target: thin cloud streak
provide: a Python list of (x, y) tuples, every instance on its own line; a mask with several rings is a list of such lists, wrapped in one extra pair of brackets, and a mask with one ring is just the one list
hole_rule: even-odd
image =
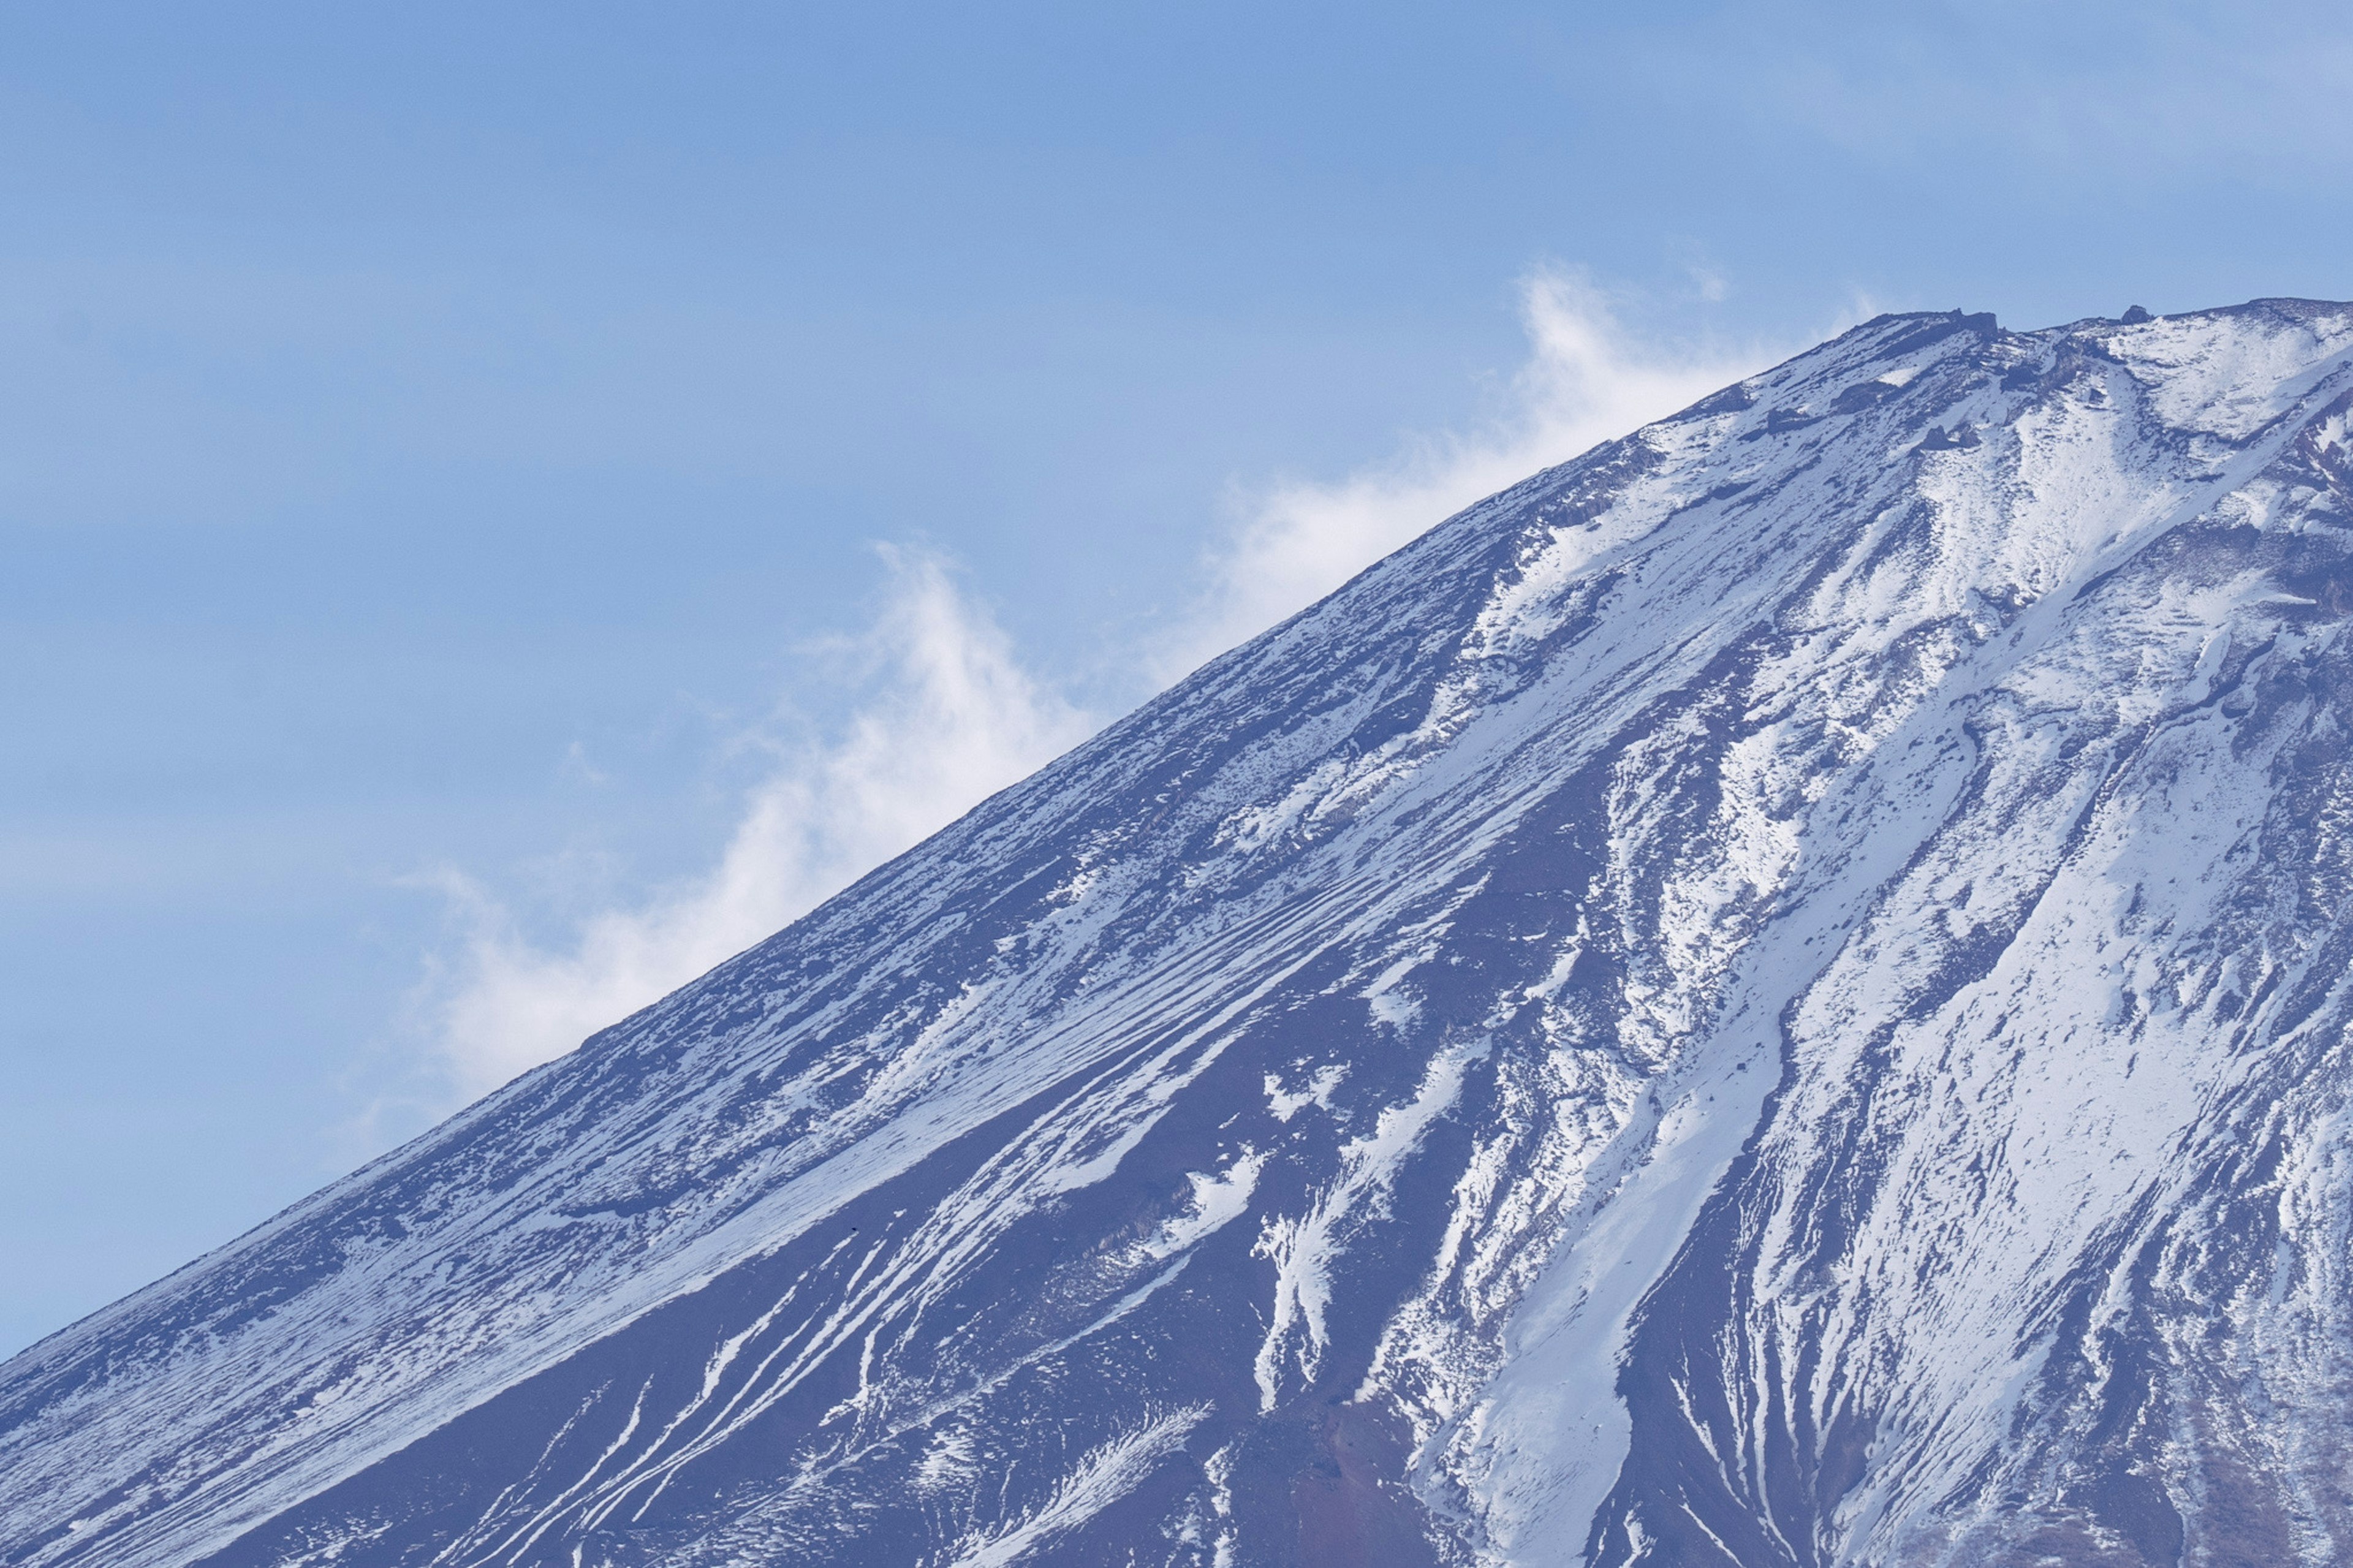
[(1522, 313), (1531, 349), (1529, 360), (1512, 380), (1507, 412), (1482, 431), (1423, 437), (1390, 459), (1334, 482), (1293, 482), (1271, 487), (1246, 503), (1247, 518), (1208, 564), (1213, 584), (1198, 614), (1155, 650), (1149, 662), (1163, 685), (1322, 597), (1364, 568), (1477, 500), (1677, 409), (1770, 362), (1763, 352), (1676, 353), (1634, 339), (1617, 321), (1603, 295), (1580, 275), (1541, 268), (1522, 284)]
[(1025, 671), (994, 620), (963, 595), (936, 556), (885, 548), (893, 590), (877, 622), (841, 653), (869, 671), (867, 700), (833, 742), (793, 754), (751, 795), (727, 847), (712, 871), (637, 907), (596, 911), (579, 922), (572, 942), (552, 949), (529, 941), (510, 909), (475, 879), (448, 869), (425, 879), (446, 898), (461, 933), (457, 952), (439, 961), (428, 1005), (439, 1068), (453, 1089), (469, 1100), (554, 1057), (774, 932), (860, 876), (1084, 738), (1096, 723)]

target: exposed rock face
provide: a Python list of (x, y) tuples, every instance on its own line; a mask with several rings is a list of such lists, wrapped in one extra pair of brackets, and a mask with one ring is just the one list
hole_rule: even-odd
[(2268, 301), (2197, 315), (2010, 334), (1982, 315), (1891, 316), (1469, 510), (748, 953), (212, 1256), (0, 1366), (0, 1563), (15, 1565), (1000, 1563), (2329, 1564), (2353, 1560), (2353, 306)]

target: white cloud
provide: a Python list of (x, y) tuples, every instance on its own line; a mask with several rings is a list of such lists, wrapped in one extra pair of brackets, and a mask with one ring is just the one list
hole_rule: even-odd
[(1335, 483), (1293, 482), (1270, 488), (1246, 507), (1246, 520), (1210, 563), (1214, 582), (1200, 612), (1155, 652), (1154, 673), (1166, 682), (1315, 601), (1365, 567), (1461, 509), (1535, 472), (1665, 415), (1769, 363), (1763, 353), (1674, 353), (1634, 340), (1620, 326), (1600, 292), (1578, 275), (1547, 268), (1531, 275), (1523, 287), (1523, 316), (1531, 344), (1531, 358), (1511, 381), (1507, 411), (1482, 430), (1421, 438), (1393, 458)]
[(427, 1007), (438, 1055), (450, 1086), (470, 1098), (549, 1059), (777, 930), (828, 896), (1085, 737), (1094, 723), (1023, 670), (1002, 630), (962, 595), (936, 557), (886, 548), (893, 591), (878, 621), (852, 645), (833, 650), (863, 669), (867, 698), (832, 742), (787, 756), (776, 773), (750, 794), (742, 819), (714, 869), (634, 908), (597, 911), (577, 924), (572, 942), (552, 949), (528, 941), (510, 910), (472, 879), (449, 870), (426, 879), (448, 898), (462, 935), (457, 952), (438, 963)]
[[(427, 981), (429, 1024), (448, 1084), (471, 1097), (561, 1053), (759, 940), (1082, 738), (1095, 723), (1020, 666), (1006, 636), (960, 594), (938, 559), (886, 549), (894, 591), (873, 627), (842, 652), (864, 671), (865, 700), (831, 742), (786, 753), (774, 775), (751, 793), (729, 845), (713, 870), (636, 906), (590, 913), (555, 947), (533, 942), (501, 899), (454, 870), (427, 879), (448, 898), (461, 936)], [(1545, 270), (1525, 283), (1523, 304), (1532, 356), (1509, 383), (1506, 410), (1479, 431), (1421, 438), (1399, 455), (1335, 483), (1287, 483), (1262, 490), (1208, 568), (1211, 584), (1199, 613), (1173, 637), (1135, 653), (1148, 682), (1160, 685), (1315, 600), (1359, 570), (1473, 500), (1683, 405), (1757, 367), (1762, 354), (1672, 353), (1630, 339), (1594, 289), (1574, 275)], [(585, 754), (567, 764), (594, 776)]]

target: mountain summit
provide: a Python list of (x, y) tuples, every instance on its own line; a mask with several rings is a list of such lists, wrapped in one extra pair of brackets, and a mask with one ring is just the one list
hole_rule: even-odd
[(1984, 314), (1891, 315), (1472, 507), (733, 961), (214, 1254), (0, 1365), (0, 1563), (14, 1568), (704, 1568), (755, 1563), (988, 1565), (2338, 1563), (2353, 1560), (2353, 306), (2270, 300), (2213, 312), (2010, 333)]

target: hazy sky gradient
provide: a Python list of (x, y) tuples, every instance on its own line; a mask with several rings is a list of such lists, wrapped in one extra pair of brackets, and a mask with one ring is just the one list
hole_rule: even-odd
[(2018, 325), (2281, 294), (2353, 296), (2353, 49), (2333, 8), (2140, 5), (1458, 6), (118, 5), (79, 0), (0, 11), (0, 1353), (215, 1246), (417, 1124), (437, 1103), (417, 1075), (478, 928), (442, 895), (455, 874), (496, 901), (507, 939), (563, 955), (575, 927), (702, 885), (778, 778), (824, 776), (889, 667), (843, 657), (903, 609), (876, 542), (952, 561), (964, 607), (997, 624), (1044, 736), (1134, 702), (1189, 631), (1218, 621), (1235, 532), (1302, 483), (1408, 490), (1451, 431), (1492, 454), (1535, 429), (1522, 286), (1545, 268), (1591, 281), (1658, 374), (1800, 345), (1871, 310), (1967, 306)]

